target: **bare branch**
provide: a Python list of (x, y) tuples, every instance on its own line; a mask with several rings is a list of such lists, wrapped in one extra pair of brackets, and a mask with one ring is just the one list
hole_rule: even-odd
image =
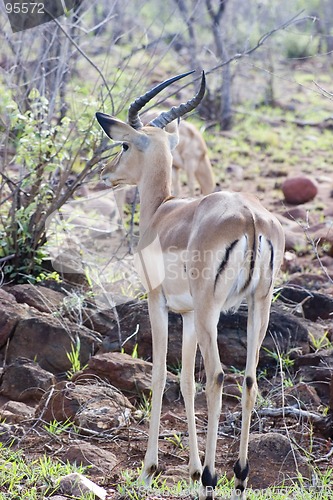
[(263, 35), (258, 41), (256, 45), (245, 51), (241, 53), (236, 54), (225, 61), (211, 68), (210, 70), (206, 71), (206, 74), (209, 74), (218, 69), (234, 61), (250, 55), (254, 52), (265, 43), (267, 39), (277, 32), (283, 30), (292, 25), (309, 20), (315, 21), (317, 19), (312, 16), (306, 16), (299, 19), (298, 17), (303, 13), (303, 10), (290, 19), (268, 32)]
[(218, 25), (224, 13), (227, 2), (227, 0), (219, 0), (218, 10), (215, 13), (214, 11), (211, 0), (206, 0), (206, 4), (207, 10), (212, 20)]
[(333, 93), (329, 92), (318, 84), (316, 81), (313, 81), (313, 82), (318, 89), (320, 90), (323, 95), (331, 100), (333, 100)]
[(59, 19), (54, 18), (53, 20), (64, 34), (70, 41), (78, 51), (88, 62), (97, 72), (100, 76), (107, 90), (111, 103), (112, 110), (110, 114), (114, 114), (114, 104), (111, 91), (102, 71), (100, 69), (81, 48), (69, 34), (63, 27), (59, 21), (57, 20)]
[(299, 408), (293, 407), (283, 407), (279, 408), (265, 408), (258, 411), (258, 416), (263, 416), (277, 418), (291, 417), (300, 418), (305, 418), (315, 423), (322, 421), (323, 417), (315, 413), (303, 410)]

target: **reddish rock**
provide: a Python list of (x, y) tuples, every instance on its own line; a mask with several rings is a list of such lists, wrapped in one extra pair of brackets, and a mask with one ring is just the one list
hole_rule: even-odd
[(226, 374), (224, 378), (223, 393), (223, 400), (228, 400), (236, 403), (241, 401), (243, 380), (243, 376), (236, 374)]
[(299, 288), (291, 286), (286, 286), (281, 289), (279, 300), (280, 300), (288, 304), (298, 305), (302, 308), (302, 312), (305, 318), (315, 322), (318, 318), (325, 319), (329, 319), (332, 317), (333, 309), (333, 299), (328, 295), (316, 292), (310, 291), (304, 288)]
[(307, 384), (311, 384), (311, 387), (314, 388), (324, 404), (328, 404), (330, 400), (330, 384), (333, 372), (333, 349), (328, 349), (305, 355), (296, 358), (294, 367), (297, 372), (298, 378)]
[(30, 420), (34, 418), (35, 410), (34, 408), (22, 402), (16, 401), (9, 401), (3, 405), (0, 409), (0, 419), (6, 421), (7, 423), (14, 424)]
[(65, 462), (69, 462), (73, 464), (88, 466), (91, 472), (95, 472), (97, 471), (101, 472), (105, 475), (110, 474), (110, 471), (117, 465), (118, 461), (117, 457), (112, 453), (99, 446), (94, 445), (86, 441), (81, 440), (73, 443), (66, 449), (62, 459)]
[[(275, 366), (275, 362), (267, 351), (276, 351), (277, 346), (281, 352), (286, 352), (295, 347), (301, 352), (305, 353), (309, 351), (307, 327), (295, 316), (284, 311), (273, 303), (271, 311), (268, 331), (272, 333), (266, 336), (262, 346), (268, 350), (260, 349), (259, 367)], [(126, 352), (131, 353), (137, 343), (139, 358), (152, 360), (151, 328), (149, 322), (148, 306), (146, 300), (125, 303), (117, 307), (120, 329), (121, 342), (128, 338), (124, 346)], [(221, 314), (218, 326), (218, 343), (221, 360), (226, 366), (233, 366), (244, 370), (246, 361), (247, 315), (247, 307), (242, 305), (236, 313)], [(181, 359), (182, 337), (182, 322), (181, 315), (169, 312), (169, 331), (167, 361), (168, 366), (179, 366)], [(111, 351), (119, 349), (119, 329), (115, 320), (113, 326), (107, 339), (104, 339), (102, 349)], [(196, 370), (202, 366), (202, 360), (198, 349), (196, 360)], [(137, 335), (131, 335), (137, 330)]]
[(59, 482), (59, 488), (60, 492), (68, 496), (73, 497), (81, 497), (84, 495), (88, 496), (92, 498), (104, 500), (106, 499), (106, 490), (102, 488), (84, 476), (78, 473), (73, 473), (68, 475), (61, 478)]
[(21, 284), (17, 285), (6, 287), (6, 292), (14, 296), (18, 303), (24, 303), (42, 312), (53, 312), (58, 309), (66, 296), (62, 293), (42, 286), (27, 284)]
[(11, 364), (6, 367), (3, 374), (0, 389), (1, 394), (15, 401), (27, 401), (34, 400), (39, 401), (42, 396), (55, 382), (54, 376), (49, 372), (42, 369), (36, 362), (23, 358), (18, 358)]
[(76, 339), (80, 338), (80, 361), (82, 365), (85, 365), (89, 359), (97, 350), (98, 346), (101, 342), (100, 336), (85, 327), (77, 325), (64, 318), (58, 318), (48, 314), (35, 312), (37, 313), (30, 317), (22, 319), (17, 323), (15, 330), (10, 342), (7, 355), (10, 362), (14, 361), (17, 357), (25, 357), (37, 361), (42, 368), (55, 374), (64, 373), (72, 368), (68, 355), (76, 345)]
[(286, 202), (295, 205), (305, 203), (312, 200), (317, 194), (318, 190), (316, 182), (312, 179), (304, 175), (299, 176), (287, 178), (282, 185), (282, 189)]
[[(300, 474), (305, 478), (311, 478), (311, 468), (306, 459), (291, 442), (287, 437), (277, 432), (270, 432), (266, 433), (251, 433), (249, 439), (248, 457), (250, 470), (248, 481), (248, 486), (254, 490), (267, 488), (275, 486), (289, 486), (295, 482), (295, 478)], [(232, 478), (232, 468), (238, 457), (239, 441), (237, 440), (231, 445), (230, 452), (230, 460), (226, 465), (227, 477)]]
[(300, 382), (292, 387), (286, 388), (284, 392), (284, 398), (278, 398), (277, 404), (288, 406), (296, 406), (303, 409), (317, 409), (321, 404), (321, 400), (316, 391), (309, 383)]
[(308, 244), (308, 240), (301, 224), (300, 224), (294, 220), (292, 220), (285, 215), (275, 214), (282, 226), (284, 231), (285, 237), (285, 250), (293, 250), (302, 248), (306, 248)]
[(14, 330), (20, 319), (25, 318), (29, 316), (28, 307), (23, 305), (19, 305), (16, 300), (14, 296), (8, 293), (4, 290), (0, 288), (0, 308), (1, 312), (0, 319), (0, 347), (4, 346), (14, 331)]
[(303, 207), (298, 206), (294, 207), (291, 207), (282, 214), (283, 216), (289, 220), (294, 221), (301, 221), (301, 223), (307, 222), (305, 223), (310, 224), (312, 224), (311, 215), (308, 210), (307, 210)]
[(134, 408), (127, 398), (114, 388), (105, 384), (99, 383), (95, 380), (85, 381), (85, 384), (79, 384), (71, 382), (62, 382), (58, 384), (42, 397), (36, 409), (36, 416), (40, 416), (43, 420), (48, 421), (56, 420), (60, 422), (72, 421), (81, 429), (88, 429), (94, 432), (101, 433), (122, 427), (128, 425), (131, 414)]
[(292, 484), (300, 473), (305, 478), (311, 478), (311, 469), (307, 462), (306, 458), (301, 455), (297, 449), (293, 447), (289, 439), (280, 433), (271, 432), (266, 434), (251, 434), (249, 442), (249, 459), (250, 469), (249, 482), (248, 486), (254, 489), (259, 488), (265, 488), (276, 485), (285, 485)]
[[(83, 372), (83, 376), (92, 375), (98, 376), (101, 380), (107, 380), (113, 386), (117, 388), (128, 396), (135, 396), (144, 394), (148, 395), (151, 390), (151, 385), (152, 363), (136, 358), (124, 353), (115, 352), (109, 353), (99, 354), (91, 358), (88, 363), (88, 367)], [(167, 377), (165, 398), (169, 401), (173, 401), (179, 397), (179, 381), (176, 375), (168, 373)]]

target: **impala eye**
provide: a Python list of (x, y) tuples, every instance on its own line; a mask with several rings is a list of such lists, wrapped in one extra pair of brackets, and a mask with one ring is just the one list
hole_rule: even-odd
[(129, 149), (129, 145), (125, 143), (122, 144), (123, 151), (127, 151)]

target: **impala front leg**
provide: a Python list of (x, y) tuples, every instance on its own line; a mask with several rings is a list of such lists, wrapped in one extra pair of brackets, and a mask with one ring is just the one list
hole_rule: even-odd
[(155, 290), (149, 293), (148, 300), (149, 313), (152, 333), (153, 360), (152, 377), (152, 405), (149, 432), (149, 438), (142, 472), (139, 481), (144, 482), (146, 486), (149, 486), (152, 478), (158, 467), (158, 441), (162, 401), (166, 378), (166, 362), (168, 331), (168, 313), (164, 297), (161, 290)]

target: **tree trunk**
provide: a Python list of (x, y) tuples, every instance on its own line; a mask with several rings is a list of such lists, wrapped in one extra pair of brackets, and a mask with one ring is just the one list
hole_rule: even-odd
[(191, 69), (199, 69), (199, 65), (197, 59), (197, 45), (195, 31), (194, 27), (193, 12), (189, 14), (185, 1), (186, 0), (175, 0), (175, 4), (176, 3), (182, 18), (188, 29), (189, 41), (187, 48), (189, 52), (189, 60), (191, 65)]
[[(230, 65), (228, 64), (222, 67), (222, 81), (220, 89), (220, 100), (219, 123), (222, 130), (229, 130), (232, 126), (232, 112), (231, 105), (232, 107), (231, 84), (231, 72)], [(225, 12), (225, 8), (228, 0), (219, 0), (219, 6), (217, 12), (214, 12), (211, 0), (206, 0), (206, 5), (208, 13), (212, 21), (212, 28), (216, 49), (216, 56), (222, 61), (228, 59), (228, 55), (223, 38), (223, 34), (221, 26), (221, 21)]]

